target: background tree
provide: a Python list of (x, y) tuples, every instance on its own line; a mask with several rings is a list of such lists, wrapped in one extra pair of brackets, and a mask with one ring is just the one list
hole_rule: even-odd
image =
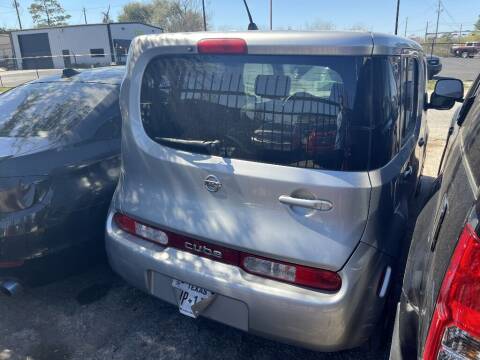
[(122, 10), (122, 13), (118, 17), (118, 21), (125, 22), (131, 21), (134, 22), (139, 22), (147, 24), (152, 24), (152, 18), (153, 8), (152, 4), (147, 4), (135, 1), (125, 5)]
[(102, 11), (102, 17), (103, 15), (102, 22), (102, 23), (107, 24), (111, 22), (110, 13), (110, 5), (108, 5), (108, 9), (106, 11)]
[(120, 21), (138, 21), (153, 25), (160, 26), (167, 32), (194, 31), (199, 31), (203, 30), (203, 17), (201, 7), (201, 0), (152, 0), (149, 2), (140, 2), (136, 1), (128, 3), (123, 7), (118, 19)]
[(320, 19), (316, 19), (311, 23), (306, 23), (304, 27), (308, 30), (327, 30), (325, 31), (335, 30), (336, 28), (335, 24), (332, 24), (334, 23), (328, 21), (324, 21)]
[(474, 27), (476, 31), (480, 31), (480, 16), (479, 14), (478, 19), (474, 25)]
[(38, 27), (46, 27), (62, 25), (66, 25), (68, 20), (71, 16), (65, 12), (65, 11), (58, 1), (59, 0), (34, 0), (28, 9), (32, 17), (34, 24)]

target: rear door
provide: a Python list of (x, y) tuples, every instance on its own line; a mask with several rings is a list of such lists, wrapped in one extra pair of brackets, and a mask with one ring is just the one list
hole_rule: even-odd
[(428, 237), (427, 260), (428, 258), (425, 274), (422, 280), (421, 292), (423, 300), (420, 304), (420, 315), (420, 344), (424, 344), (428, 331), (438, 295), (438, 293), (453, 252), (457, 244), (460, 233), (466, 221), (468, 214), (472, 207), (478, 200), (478, 192), (480, 181), (480, 101), (477, 88), (476, 92), (469, 94), (475, 99), (466, 116), (458, 137), (454, 144), (443, 174), (442, 186), (439, 195), (439, 205), (434, 221), (432, 230)]
[(140, 112), (137, 119), (136, 108), (130, 108), (130, 125), (123, 148), (128, 148), (123, 155), (125, 174), (121, 188), (125, 208), (133, 215), (163, 227), (208, 241), (275, 258), (338, 271), (347, 260), (361, 238), (368, 215), (371, 188), (367, 171), (369, 155), (369, 127), (365, 126), (368, 96), (356, 96), (365, 85), (367, 61), (362, 57), (314, 56), (213, 55), (172, 55), (153, 58), (145, 69), (140, 92)]

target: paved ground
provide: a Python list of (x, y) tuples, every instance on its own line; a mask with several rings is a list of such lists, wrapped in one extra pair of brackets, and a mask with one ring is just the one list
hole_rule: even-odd
[(452, 77), (458, 78), (464, 81), (473, 81), (476, 77), (480, 71), (480, 57), (463, 59), (464, 58), (440, 58), (443, 65), (442, 71), (437, 76)]

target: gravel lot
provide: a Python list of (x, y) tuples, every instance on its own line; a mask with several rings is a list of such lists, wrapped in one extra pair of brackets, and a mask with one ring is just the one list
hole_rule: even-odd
[(358, 350), (334, 354), (320, 354), (259, 338), (205, 319), (194, 320), (179, 314), (176, 308), (128, 286), (110, 271), (106, 265), (100, 265), (83, 274), (39, 288), (28, 290), (23, 296), (16, 298), (0, 298), (0, 359), (47, 359), (51, 360), (68, 359), (271, 359), (381, 359), (385, 352), (367, 352)]
[[(334, 359), (338, 360), (357, 359), (384, 359), (387, 355), (387, 350), (371, 351), (360, 349), (332, 354), (317, 353), (259, 338), (205, 319), (194, 320), (179, 314), (176, 308), (130, 287), (121, 279), (111, 272), (107, 264), (101, 263), (81, 273), (49, 284), (28, 289), (21, 296), (14, 298), (0, 297), (0, 360), (27, 359), (43, 360), (80, 359), (223, 359)], [(454, 110), (448, 111), (430, 111), (429, 118), (430, 135), (425, 175), (435, 176), (448, 126)]]

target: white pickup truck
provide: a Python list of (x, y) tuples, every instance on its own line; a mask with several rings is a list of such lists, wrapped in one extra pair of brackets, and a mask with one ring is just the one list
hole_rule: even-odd
[(480, 42), (467, 42), (467, 43), (460, 45), (453, 45), (451, 49), (451, 53), (455, 56), (464, 58), (473, 57), (477, 54), (480, 53)]

